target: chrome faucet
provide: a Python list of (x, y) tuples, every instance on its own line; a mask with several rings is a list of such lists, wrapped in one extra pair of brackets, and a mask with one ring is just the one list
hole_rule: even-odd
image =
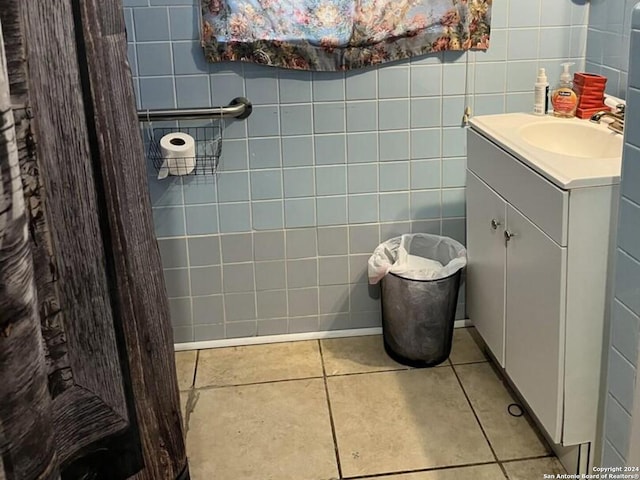
[(598, 112), (592, 116), (590, 120), (595, 123), (600, 123), (602, 118), (607, 117), (614, 118), (613, 122), (609, 123), (608, 128), (616, 133), (623, 134), (624, 129), (625, 115), (625, 108), (626, 108), (624, 104), (620, 104), (616, 106), (617, 112), (606, 111), (602, 111)]

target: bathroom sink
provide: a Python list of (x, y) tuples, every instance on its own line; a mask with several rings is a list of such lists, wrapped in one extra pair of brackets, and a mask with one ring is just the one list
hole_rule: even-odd
[(536, 122), (521, 127), (519, 133), (526, 142), (538, 148), (558, 154), (576, 157), (598, 159), (620, 157), (623, 143), (621, 135), (609, 130), (605, 130), (589, 123), (562, 123)]
[(475, 116), (470, 121), (471, 128), (492, 141), (526, 165), (560, 188), (566, 190), (583, 187), (592, 187), (619, 184), (620, 179), (623, 136), (608, 129), (606, 123), (598, 124), (575, 118), (568, 119), (522, 113)]

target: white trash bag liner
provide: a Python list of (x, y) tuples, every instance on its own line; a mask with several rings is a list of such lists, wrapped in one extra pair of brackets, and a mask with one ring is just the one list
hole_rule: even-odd
[(467, 260), (465, 247), (451, 238), (427, 234), (405, 234), (400, 237), (395, 237), (379, 245), (374, 251), (368, 262), (368, 275), (370, 284), (376, 284), (385, 276), (390, 273), (412, 280), (435, 280), (448, 277), (466, 266)]

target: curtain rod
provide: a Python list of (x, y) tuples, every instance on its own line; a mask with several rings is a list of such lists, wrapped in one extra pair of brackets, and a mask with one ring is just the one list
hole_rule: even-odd
[(249, 117), (252, 112), (252, 105), (250, 101), (243, 97), (236, 97), (226, 106), (222, 106), (206, 108), (154, 110), (138, 110), (137, 112), (139, 121), (144, 122), (154, 120), (178, 120), (191, 119), (189, 120), (212, 118), (230, 118), (245, 119)]

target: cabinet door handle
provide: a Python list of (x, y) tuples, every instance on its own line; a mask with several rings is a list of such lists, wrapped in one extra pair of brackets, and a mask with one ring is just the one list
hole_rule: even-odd
[(495, 230), (497, 230), (498, 226), (502, 225), (501, 224), (501, 222), (495, 219), (492, 219), (490, 224), (492, 229)]
[(513, 237), (517, 236), (517, 234), (509, 231), (510, 230), (505, 230), (504, 233), (505, 242), (509, 242)]

